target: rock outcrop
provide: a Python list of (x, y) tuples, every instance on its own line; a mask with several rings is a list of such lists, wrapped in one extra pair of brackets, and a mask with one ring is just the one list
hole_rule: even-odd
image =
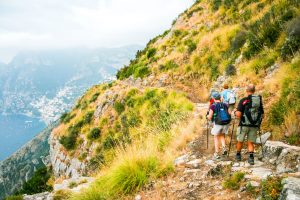
[(71, 157), (62, 150), (64, 147), (60, 144), (58, 139), (53, 135), (52, 134), (49, 138), (50, 150), (50, 158), (54, 174), (57, 178), (63, 176), (61, 177), (70, 178), (76, 178), (85, 175), (86, 173), (87, 168), (85, 163), (80, 161), (78, 158), (73, 158)]
[(278, 141), (267, 141), (265, 145), (264, 146), (264, 161), (268, 163), (275, 167), (277, 173), (282, 173), (299, 172), (300, 170), (300, 147), (288, 145)]

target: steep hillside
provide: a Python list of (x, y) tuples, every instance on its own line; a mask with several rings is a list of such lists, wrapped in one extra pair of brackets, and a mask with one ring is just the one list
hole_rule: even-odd
[[(221, 1), (215, 0), (213, 1), (196, 1), (192, 7), (178, 17), (171, 29), (150, 41), (146, 48), (138, 53), (135, 60), (132, 60), (130, 64), (118, 72), (118, 78), (122, 80), (131, 76), (144, 78), (146, 80), (153, 76), (158, 77), (167, 77), (168, 86), (186, 92), (193, 102), (207, 101), (208, 92), (217, 78), (221, 75), (225, 75), (226, 82), (233, 87), (243, 88), (249, 82), (256, 84), (259, 91), (263, 96), (266, 107), (270, 112), (265, 117), (264, 123), (273, 131), (274, 140), (282, 137), (281, 133), (286, 131), (287, 135), (299, 133), (299, 116), (299, 67), (300, 26), (299, 7), (299, 0), (281, 0), (271, 1), (265, 0), (241, 1), (227, 0)], [(291, 119), (297, 125), (293, 126), (289, 123)], [(217, 87), (223, 87), (217, 81)]]
[(21, 148), (15, 153), (11, 156), (5, 160), (0, 162), (0, 199), (4, 198), (7, 195), (9, 195), (18, 190), (19, 190), (24, 182), (30, 179), (36, 170), (46, 165), (50, 165), (49, 153), (50, 147), (49, 149), (48, 139), (51, 132), (54, 127), (57, 126), (57, 122), (48, 127), (29, 142)]
[[(300, 58), (299, 54), (300, 40), (300, 0), (294, 0), (223, 0), (198, 0), (193, 6), (178, 17), (171, 29), (150, 41), (145, 49), (137, 52), (136, 58), (118, 72), (116, 81), (95, 86), (88, 91), (77, 103), (72, 110), (61, 117), (61, 124), (51, 133), (50, 142), (51, 160), (57, 184), (67, 178), (77, 178), (83, 176), (95, 176), (96, 180), (88, 189), (63, 197), (76, 200), (109, 199), (131, 199), (136, 192), (143, 192), (145, 198), (154, 199), (193, 199), (202, 198), (228, 199), (237, 198), (239, 194), (225, 188), (236, 190), (247, 172), (248, 179), (256, 169), (249, 169), (243, 162), (234, 167), (230, 157), (228, 161), (217, 163), (205, 160), (212, 155), (206, 148), (206, 136), (204, 135), (206, 104), (211, 89), (220, 90), (224, 82), (235, 88), (240, 97), (244, 96), (244, 87), (249, 83), (256, 83), (258, 92), (263, 96), (266, 112), (262, 130), (272, 132), (272, 140), (281, 140), (294, 144), (299, 144), (299, 101), (300, 95), (299, 86)], [(260, 169), (269, 165), (278, 168), (274, 175), (281, 173), (299, 172), (299, 148), (280, 143), (270, 143), (268, 147), (271, 152), (266, 163), (260, 162), (255, 166)], [(280, 192), (281, 177), (256, 183), (260, 188), (246, 187), (243, 199), (256, 199), (251, 194), (270, 193), (277, 198)], [(173, 162), (176, 157), (186, 152), (190, 153), (174, 162), (189, 165), (188, 169), (174, 166)], [(197, 190), (185, 190), (193, 186), (184, 179), (195, 181)], [(226, 175), (228, 185), (222, 185), (222, 180)], [(178, 187), (176, 191), (168, 191), (173, 186)], [(197, 158), (197, 163), (186, 163)], [(271, 169), (266, 169), (269, 174), (274, 174)], [(55, 191), (57, 196), (62, 191)], [(199, 164), (193, 170), (194, 164)], [(192, 155), (188, 150), (193, 149)], [(194, 191), (198, 193), (188, 195)], [(142, 199), (139, 195), (135, 199)]]

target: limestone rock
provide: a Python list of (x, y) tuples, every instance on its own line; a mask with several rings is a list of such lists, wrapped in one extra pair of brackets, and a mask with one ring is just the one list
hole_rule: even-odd
[[(270, 137), (271, 137), (271, 133), (269, 132), (266, 133), (262, 135), (261, 136), (262, 143), (265, 144)], [(256, 144), (261, 144), (260, 137), (257, 137)]]
[(276, 167), (276, 171), (277, 173), (296, 172), (300, 171), (300, 147), (288, 145), (278, 141), (267, 141), (265, 145), (264, 146), (264, 160), (269, 163), (275, 166)]
[(282, 180), (282, 183), (284, 186), (279, 199), (282, 200), (300, 200), (300, 178), (290, 177), (289, 177)]
[(43, 192), (45, 193), (41, 193), (32, 195), (25, 195), (23, 196), (23, 200), (51, 200), (53, 199), (52, 195), (48, 192)]
[(253, 168), (252, 171), (252, 176), (260, 179), (265, 179), (269, 176), (272, 175), (272, 170), (267, 168), (261, 167), (257, 167), (259, 168)]

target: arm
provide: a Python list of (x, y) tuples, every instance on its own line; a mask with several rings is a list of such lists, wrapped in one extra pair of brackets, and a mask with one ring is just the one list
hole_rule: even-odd
[(234, 113), (236, 117), (236, 118), (241, 119), (244, 109), (243, 103), (244, 99), (241, 99), (238, 105), (237, 109), (234, 109)]
[(213, 110), (211, 109), (210, 108), (209, 113), (207, 118), (210, 120), (212, 120), (213, 116)]

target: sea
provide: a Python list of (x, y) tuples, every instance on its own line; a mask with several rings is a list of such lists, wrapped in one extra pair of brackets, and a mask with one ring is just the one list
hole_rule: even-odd
[(23, 115), (4, 115), (0, 114), (0, 161), (5, 159), (11, 155), (15, 152), (21, 147), (36, 136), (40, 132), (46, 127), (46, 124), (38, 118), (34, 118)]

